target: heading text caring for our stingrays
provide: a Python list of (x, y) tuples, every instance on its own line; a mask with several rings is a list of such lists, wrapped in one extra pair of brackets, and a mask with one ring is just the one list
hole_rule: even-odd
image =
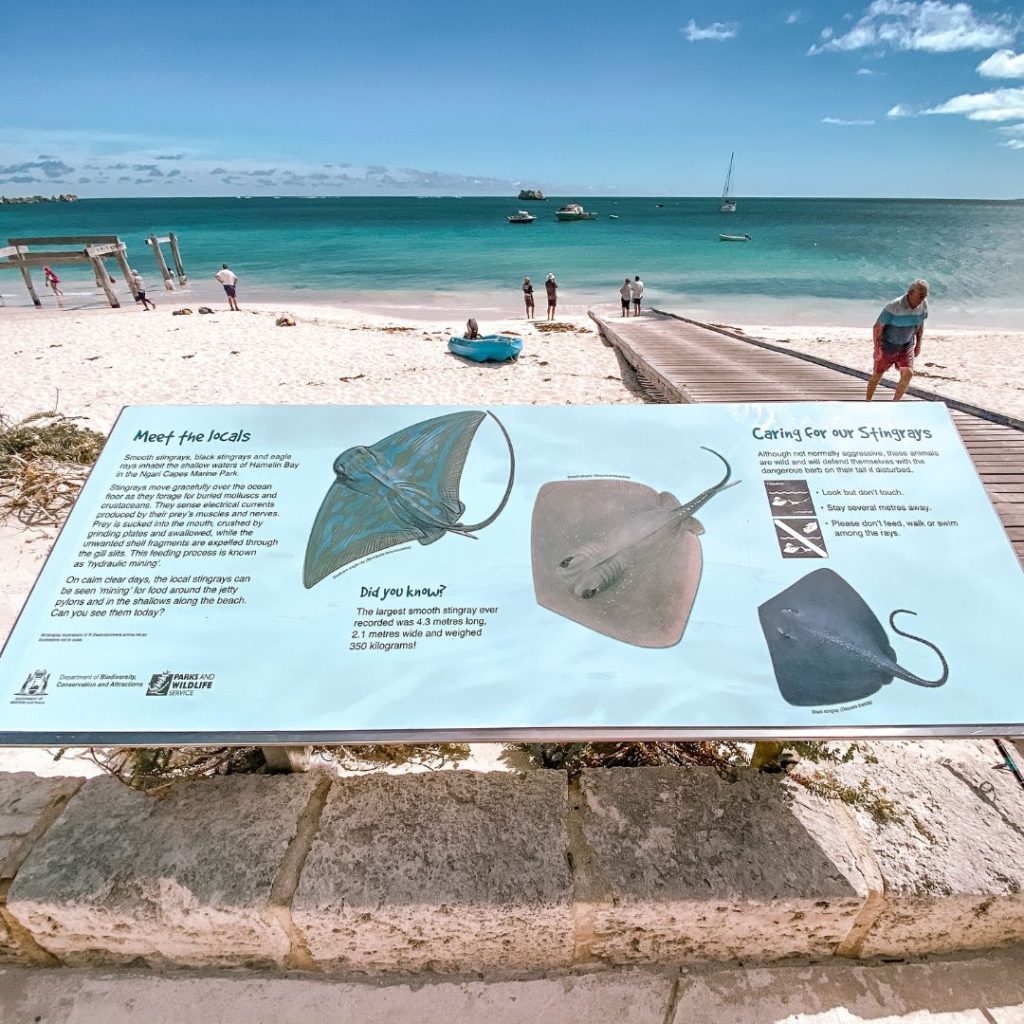
[(833, 440), (859, 440), (881, 442), (901, 442), (906, 441), (919, 442), (932, 439), (933, 435), (931, 430), (924, 428), (881, 428), (863, 425), (853, 428), (819, 428), (815, 427), (777, 428), (754, 427), (751, 435), (758, 441), (785, 440), (795, 442)]

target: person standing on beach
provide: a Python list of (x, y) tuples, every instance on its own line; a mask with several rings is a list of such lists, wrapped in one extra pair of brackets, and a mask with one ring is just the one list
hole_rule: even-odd
[(639, 316), (641, 311), (641, 302), (644, 291), (644, 284), (637, 274), (631, 287), (634, 313), (633, 311), (633, 316)]
[(554, 321), (557, 300), (557, 290), (558, 286), (555, 280), (553, 273), (548, 273), (545, 285), (547, 296), (547, 321)]
[(223, 286), (229, 302), (229, 309), (232, 311), (240, 311), (237, 302), (237, 293), (236, 291), (238, 278), (236, 274), (231, 270), (227, 264), (223, 264), (221, 270), (216, 273), (215, 277)]
[(623, 286), (619, 288), (620, 293), (622, 310), (621, 317), (628, 317), (630, 314), (630, 306), (632, 290), (630, 280), (626, 276)]
[(535, 317), (534, 291), (531, 281), (529, 277), (525, 277), (522, 286), (522, 290), (524, 295), (526, 310), (526, 319), (532, 319)]
[(150, 307), (155, 310), (156, 306), (152, 301), (147, 299), (146, 292), (146, 288), (144, 280), (135, 268), (130, 268), (129, 270), (132, 281), (135, 287), (137, 297), (135, 301), (143, 303), (144, 311), (149, 311)]
[(920, 354), (924, 330), (924, 321), (928, 315), (927, 296), (930, 288), (926, 281), (918, 278), (909, 287), (906, 294), (888, 303), (883, 309), (873, 327), (874, 356), (873, 371), (867, 386), (866, 400), (871, 401), (882, 375), (891, 367), (895, 366), (900, 371), (900, 380), (895, 390), (893, 401), (901, 400), (906, 391), (913, 375), (914, 358)]
[(64, 295), (59, 287), (59, 278), (49, 266), (44, 266), (44, 277), (46, 285), (51, 289), (55, 297)]

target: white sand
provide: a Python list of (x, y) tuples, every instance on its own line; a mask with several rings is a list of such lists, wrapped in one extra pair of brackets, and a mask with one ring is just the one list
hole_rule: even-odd
[[(106, 433), (125, 404), (470, 404), (564, 404), (631, 403), (640, 400), (623, 387), (617, 359), (584, 315), (565, 318), (571, 332), (544, 334), (524, 321), (508, 317), (479, 323), (483, 334), (511, 328), (524, 337), (524, 350), (513, 364), (470, 364), (447, 353), (447, 337), (464, 331), (464, 322), (412, 322), (324, 306), (262, 306), (211, 315), (172, 316), (169, 303), (155, 311), (98, 309), (70, 312), (0, 309), (0, 408), (6, 415), (22, 415), (52, 407), (59, 391), (59, 411), (88, 417), (85, 424)], [(295, 327), (275, 327), (275, 316), (288, 313), (298, 321)]]
[[(1024, 332), (1004, 330), (981, 331), (936, 329), (934, 333), (926, 327), (921, 354), (915, 361), (914, 386), (1024, 420), (1024, 349)], [(871, 371), (873, 345), (870, 324), (863, 328), (806, 326), (773, 326), (744, 324), (740, 327), (746, 335), (829, 360), (866, 372)], [(875, 400), (889, 400), (891, 392), (880, 388)], [(892, 369), (885, 378), (893, 382), (898, 380), (898, 372)]]

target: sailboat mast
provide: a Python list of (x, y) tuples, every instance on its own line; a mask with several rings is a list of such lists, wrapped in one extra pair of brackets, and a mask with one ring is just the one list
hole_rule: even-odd
[(720, 208), (721, 212), (726, 212), (731, 213), (736, 211), (736, 203), (731, 194), (731, 187), (733, 171), (734, 153), (731, 153), (729, 166), (722, 196)]

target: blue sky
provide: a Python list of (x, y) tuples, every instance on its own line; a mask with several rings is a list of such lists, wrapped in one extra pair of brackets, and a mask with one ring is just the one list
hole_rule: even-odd
[(1015, 198), (1024, 196), (1024, 7), (995, 2), (947, 3), (942, 0), (876, 0), (872, 3), (654, 2), (634, 5), (572, 1), (514, 5), (450, 0), (375, 0), (371, 3), (254, 0), (229, 7), (185, 0), (122, 7), (55, 0), (46, 5), (7, 4), (0, 50), (0, 192), (10, 195), (72, 191), (84, 196), (287, 194), (509, 194), (521, 185), (538, 186), (553, 194), (713, 195), (720, 191), (730, 152), (735, 149), (737, 194)]

